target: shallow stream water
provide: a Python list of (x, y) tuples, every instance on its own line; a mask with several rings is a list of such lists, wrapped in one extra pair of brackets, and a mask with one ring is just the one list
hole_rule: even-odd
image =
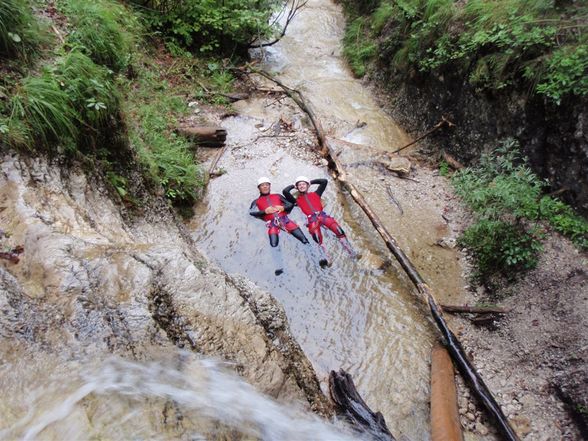
[[(2, 227), (10, 231), (15, 244), (26, 245), (21, 263), (3, 269), (0, 363), (0, 439), (234, 439), (240, 433), (247, 439), (297, 440), (347, 440), (351, 435), (315, 417), (263, 397), (241, 379), (229, 375), (219, 362), (176, 351), (173, 331), (191, 342), (207, 344), (210, 352), (222, 349), (238, 358), (247, 350), (267, 355), (263, 339), (249, 329), (232, 326), (251, 317), (238, 308), (242, 299), (226, 281), (225, 275), (191, 259), (192, 250), (167, 223), (153, 224), (145, 219), (129, 229), (111, 200), (81, 173), (62, 181), (60, 170), (49, 166), (25, 164), (5, 157), (2, 172)], [(348, 370), (369, 407), (382, 412), (397, 439), (425, 440), (429, 438), (429, 358), (435, 336), (426, 312), (415, 299), (412, 285), (394, 262), (362, 212), (330, 177), (324, 163), (312, 149), (317, 146), (304, 113), (285, 97), (273, 94), (235, 103), (239, 115), (221, 121), (228, 132), (228, 149), (218, 165), (227, 172), (211, 181), (205, 199), (188, 225), (199, 249), (229, 274), (243, 274), (273, 295), (285, 309), (293, 333), (314, 366), (324, 387), (329, 370)], [(410, 140), (378, 106), (369, 91), (352, 76), (340, 55), (344, 21), (340, 8), (325, 0), (310, 0), (280, 43), (257, 54), (263, 66), (309, 99), (330, 137), (370, 147), (362, 148), (348, 144), (338, 158), (348, 166), (349, 175), (428, 281), (435, 277), (434, 285), (452, 293), (459, 278), (447, 251), (431, 246), (445, 226), (436, 229), (440, 214), (418, 202), (424, 188), (401, 188), (374, 168), (352, 166), (382, 151), (406, 144)], [(273, 272), (278, 264), (270, 250), (264, 223), (248, 215), (249, 205), (257, 196), (256, 181), (262, 174), (271, 177), (275, 193), (301, 175), (330, 179), (324, 198), (326, 210), (338, 220), (362, 259), (351, 260), (330, 232), (325, 232), (325, 242), (333, 259), (332, 268), (320, 269), (316, 245), (303, 245), (282, 232), (280, 250), (285, 272), (278, 277)], [(388, 192), (393, 184), (395, 192), (406, 191), (403, 216), (390, 204)], [(304, 218), (297, 209), (290, 216), (304, 228)], [(171, 323), (166, 306), (175, 310), (177, 322)], [(176, 323), (179, 328), (157, 328)], [(112, 352), (120, 354), (121, 358), (109, 358)]]
[[(284, 306), (294, 335), (313, 364), (323, 384), (329, 371), (343, 368), (352, 374), (364, 398), (372, 408), (383, 413), (393, 433), (417, 440), (428, 439), (429, 360), (433, 334), (425, 312), (417, 303), (412, 293), (412, 287), (397, 266), (381, 267), (388, 255), (366, 218), (347, 196), (343, 195), (320, 163), (291, 145), (286, 135), (266, 136), (282, 120), (291, 121), (295, 129), (303, 128), (304, 118), (288, 99), (256, 98), (235, 104), (240, 116), (225, 119), (222, 124), (227, 129), (229, 149), (218, 164), (226, 173), (210, 182), (206, 198), (191, 226), (198, 247), (227, 272), (243, 274), (273, 294)], [(341, 56), (341, 41), (345, 21), (340, 8), (327, 0), (311, 0), (290, 25), (287, 35), (280, 43), (257, 54), (266, 70), (273, 71), (283, 83), (302, 92), (310, 102), (330, 137), (367, 145), (376, 150), (387, 150), (409, 143), (409, 138), (378, 106), (370, 93), (350, 72)], [(318, 268), (315, 244), (306, 247), (282, 232), (280, 245), (285, 271), (281, 276), (274, 276), (274, 268), (281, 265), (271, 252), (263, 222), (248, 216), (249, 204), (257, 197), (256, 180), (260, 175), (272, 178), (272, 192), (279, 192), (299, 175), (305, 175), (311, 178), (326, 177), (330, 182), (324, 195), (327, 204), (326, 211), (340, 221), (351, 242), (364, 256), (358, 261), (351, 260), (331, 233), (325, 232), (326, 244), (335, 260), (330, 269)], [(427, 239), (426, 224), (420, 232), (415, 222), (405, 222), (401, 231), (405, 233), (407, 247), (420, 248)], [(375, 204), (387, 197), (378, 188), (378, 176), (372, 171), (366, 171), (359, 180), (368, 191), (368, 201)], [(364, 152), (347, 149), (344, 155), (346, 163), (366, 156)], [(290, 216), (306, 231), (302, 214), (296, 208)]]

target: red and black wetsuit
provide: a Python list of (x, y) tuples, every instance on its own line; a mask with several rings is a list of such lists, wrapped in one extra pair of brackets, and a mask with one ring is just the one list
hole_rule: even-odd
[(321, 226), (325, 226), (335, 233), (338, 238), (345, 238), (345, 233), (334, 218), (328, 215), (323, 211), (323, 207), (321, 197), (327, 186), (327, 179), (314, 179), (310, 181), (310, 185), (318, 184), (317, 190), (312, 192), (299, 193), (296, 198), (290, 193), (296, 186), (290, 185), (283, 189), (283, 194), (287, 200), (291, 203), (299, 206), (301, 210), (307, 217), (308, 221), (307, 225), (310, 233), (315, 241), (321, 245), (323, 241), (321, 230)]
[[(249, 213), (250, 215), (266, 221), (271, 247), (277, 247), (279, 240), (279, 233), (282, 228), (303, 243), (307, 244), (308, 240), (297, 224), (288, 218), (287, 214), (290, 213), (295, 205), (289, 202), (280, 194), (271, 194), (261, 195), (251, 203)], [(265, 209), (272, 206), (281, 206), (285, 207), (283, 212), (269, 214), (265, 213)]]

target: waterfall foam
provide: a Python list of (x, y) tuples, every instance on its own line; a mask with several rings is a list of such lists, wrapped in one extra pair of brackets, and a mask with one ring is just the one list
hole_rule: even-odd
[[(113, 437), (130, 435), (123, 429), (132, 419), (143, 418), (164, 403), (172, 403), (176, 413), (180, 413), (184, 432), (173, 435), (167, 432), (163, 438), (156, 426), (165, 426), (169, 421), (160, 421), (158, 425), (148, 421), (136, 422), (139, 426), (143, 424), (155, 426), (148, 429), (144, 428), (138, 433), (134, 432), (132, 436), (167, 439), (176, 436), (181, 439), (209, 439), (220, 427), (242, 435), (247, 439), (252, 438), (266, 440), (358, 440), (357, 435), (353, 434), (340, 422), (330, 423), (296, 406), (281, 404), (258, 392), (254, 388), (228, 369), (225, 363), (214, 360), (196, 357), (191, 354), (180, 353), (179, 357), (164, 361), (137, 362), (114, 357), (106, 360), (98, 367), (89, 368), (74, 379), (70, 379), (70, 387), (60, 400), (52, 400), (54, 407), (50, 409), (34, 409), (11, 428), (0, 432), (0, 438), (15, 437), (26, 440), (53, 439), (52, 433), (59, 433), (56, 437), (63, 436), (64, 430), (47, 430), (62, 424), (71, 426), (71, 421), (65, 422), (85, 407), (87, 412), (97, 406), (88, 404), (88, 400), (107, 401), (112, 412), (88, 415), (91, 425), (99, 433), (88, 433), (86, 428), (80, 433), (66, 432), (78, 439), (88, 439), (97, 436)], [(65, 386), (54, 384), (55, 388), (47, 390), (45, 394), (55, 394)], [(115, 402), (121, 400), (129, 405), (124, 413)], [(150, 411), (140, 410), (143, 406), (151, 407)], [(108, 428), (117, 426), (116, 434)], [(102, 426), (106, 433), (100, 431)]]

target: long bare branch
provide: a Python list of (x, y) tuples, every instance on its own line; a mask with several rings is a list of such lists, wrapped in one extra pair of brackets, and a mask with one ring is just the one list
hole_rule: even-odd
[(306, 102), (302, 94), (298, 91), (288, 87), (265, 72), (256, 70), (254, 72), (267, 78), (284, 89), (285, 93), (292, 98), (309, 117), (315, 129), (323, 154), (329, 162), (329, 166), (335, 173), (335, 177), (348, 191), (350, 195), (365, 213), (376, 230), (418, 291), (422, 300), (428, 304), (430, 312), (443, 338), (443, 342), (461, 374), (469, 385), (476, 396), (495, 420), (500, 431), (505, 439), (511, 441), (519, 441), (519, 438), (490, 391), (468, 357), (458, 338), (448, 325), (443, 315), (443, 310), (433, 294), (432, 290), (421, 276), (408, 257), (400, 247), (395, 239), (384, 226), (382, 222), (353, 183), (348, 180), (345, 169), (333, 149), (326, 136), (319, 119), (315, 115), (310, 104)]
[[(308, 0), (300, 1), (302, 0), (294, 0), (291, 4), (284, 26), (278, 37), (276, 37), (273, 41), (265, 43), (255, 44), (250, 44), (249, 47), (252, 48), (259, 48), (268, 47), (273, 45), (277, 43), (285, 36), (287, 29), (289, 25), (296, 15), (300, 9), (302, 9), (308, 2)], [(281, 11), (280, 15), (283, 13)]]

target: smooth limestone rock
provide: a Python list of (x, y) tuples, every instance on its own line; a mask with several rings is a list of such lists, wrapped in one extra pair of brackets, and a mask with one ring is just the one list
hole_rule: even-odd
[[(329, 414), (330, 410), (311, 365), (290, 333), (283, 309), (271, 296), (247, 280), (228, 276), (204, 258), (163, 201), (145, 199), (141, 214), (125, 217), (100, 180), (90, 178), (79, 170), (63, 171), (42, 159), (26, 160), (14, 155), (3, 157), (0, 174), (0, 227), (11, 236), (2, 240), (2, 246), (23, 245), (25, 250), (18, 265), (0, 260), (0, 355), (4, 361), (28, 359), (27, 369), (32, 370), (40, 352), (53, 359), (68, 360), (101, 360), (113, 354), (136, 360), (149, 360), (155, 354), (179, 348), (233, 362), (234, 369), (259, 390), (281, 400), (302, 402), (323, 414)], [(33, 381), (38, 377), (23, 374), (22, 382)], [(3, 392), (10, 394), (14, 387), (6, 384)], [(19, 417), (18, 412), (14, 412), (8, 419)]]

